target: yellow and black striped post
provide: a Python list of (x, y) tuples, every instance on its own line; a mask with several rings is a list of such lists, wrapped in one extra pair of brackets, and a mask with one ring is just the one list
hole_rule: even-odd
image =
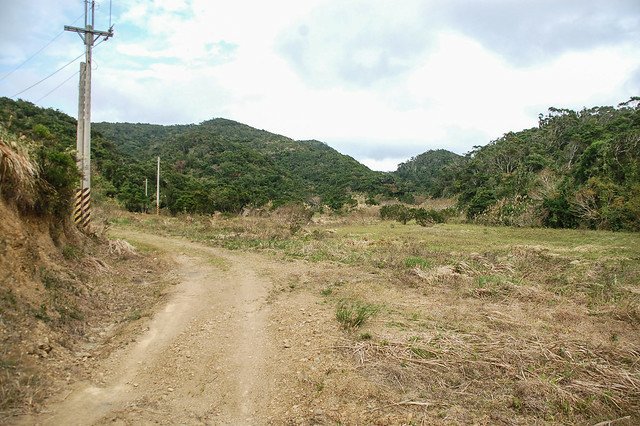
[(74, 218), (74, 222), (79, 226), (83, 228), (87, 228), (90, 223), (90, 188), (84, 188), (76, 190), (76, 195), (74, 212), (73, 216)]

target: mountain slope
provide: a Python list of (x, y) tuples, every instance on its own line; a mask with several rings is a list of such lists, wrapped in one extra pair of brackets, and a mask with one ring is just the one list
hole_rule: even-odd
[(431, 150), (414, 157), (407, 161), (400, 164), (394, 174), (405, 186), (407, 191), (418, 194), (424, 194), (435, 198), (449, 196), (452, 183), (455, 177), (456, 166), (464, 157), (444, 149)]
[(93, 128), (107, 139), (113, 141), (119, 151), (124, 157), (130, 170), (126, 182), (121, 182), (116, 175), (106, 176), (122, 189), (120, 196), (131, 209), (145, 201), (131, 196), (129, 189), (139, 185), (146, 177), (152, 181), (155, 174), (155, 157), (160, 156), (164, 165), (162, 185), (165, 196), (163, 202), (173, 212), (186, 210), (199, 212), (226, 211), (238, 211), (246, 206), (260, 206), (272, 201), (274, 205), (305, 201), (337, 208), (353, 202), (351, 192), (378, 193), (386, 177), (384, 173), (372, 171), (352, 158), (344, 155), (318, 141), (297, 141), (229, 120), (219, 118), (203, 122), (199, 125), (173, 126), (121, 123), (96, 123)]

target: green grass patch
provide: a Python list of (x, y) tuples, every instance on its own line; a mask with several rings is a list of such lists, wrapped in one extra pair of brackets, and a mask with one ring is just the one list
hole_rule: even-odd
[(412, 354), (419, 358), (423, 359), (427, 359), (434, 358), (435, 354), (432, 352), (426, 349), (419, 347), (415, 346), (411, 346), (409, 350), (413, 353)]
[(125, 318), (125, 321), (133, 321), (141, 319), (143, 315), (142, 314), (140, 310), (136, 309), (135, 309), (129, 313)]
[(336, 308), (336, 318), (337, 320), (345, 330), (353, 330), (363, 325), (365, 321), (377, 313), (380, 308), (376, 305), (356, 300), (352, 300), (350, 301), (341, 301)]
[(431, 268), (432, 266), (430, 261), (421, 257), (417, 257), (414, 256), (405, 258), (404, 263), (405, 267), (409, 268), (413, 268), (418, 267), (424, 270)]
[(68, 244), (63, 247), (62, 251), (63, 257), (67, 260), (79, 260), (82, 255), (82, 249), (74, 245)]

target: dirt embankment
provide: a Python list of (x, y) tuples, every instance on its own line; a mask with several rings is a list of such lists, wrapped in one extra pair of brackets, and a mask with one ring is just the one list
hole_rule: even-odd
[(68, 385), (88, 376), (92, 366), (101, 353), (108, 353), (133, 320), (145, 314), (152, 305), (156, 303), (168, 281), (168, 277), (152, 278), (152, 272), (166, 264), (162, 260), (149, 264), (146, 259), (154, 254), (142, 256), (101, 239), (85, 236), (69, 224), (53, 224), (52, 219), (22, 214), (5, 200), (0, 200), (0, 309), (0, 423), (11, 422), (17, 415), (40, 411), (44, 400), (65, 390)]

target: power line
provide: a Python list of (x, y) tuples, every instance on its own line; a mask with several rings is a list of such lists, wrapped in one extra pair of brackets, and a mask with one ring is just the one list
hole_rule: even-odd
[(34, 103), (38, 103), (65, 84), (66, 83), (77, 75), (78, 75), (80, 71), (76, 71), (76, 72), (67, 78), (43, 96), (34, 102)]
[[(52, 77), (56, 74), (82, 57), (85, 53), (84, 52), (78, 56), (52, 73), (37, 82), (17, 93), (11, 96), (12, 99), (19, 95), (27, 91), (43, 82)], [(40, 99), (42, 99), (47, 96), (61, 86), (61, 84), (48, 93)], [(95, 47), (99, 46), (104, 41), (104, 39), (95, 45)], [(74, 76), (79, 73), (79, 71), (74, 74)], [(35, 102), (37, 103), (39, 101), (39, 100)]]
[(44, 78), (35, 83), (19, 92), (11, 96), (11, 98), (14, 98), (19, 95), (27, 91), (45, 81), (79, 59), (84, 55), (84, 51), (83, 53), (76, 57), (72, 60), (55, 71)]
[[(11, 75), (23, 66), (37, 55), (50, 45), (56, 40), (63, 34), (64, 34), (64, 30), (58, 34), (46, 44), (37, 51), (16, 67), (6, 74), (4, 76), (0, 77), (0, 81), (4, 81), (3, 80)], [(80, 15), (74, 22), (74, 23), (80, 19), (83, 15)]]

